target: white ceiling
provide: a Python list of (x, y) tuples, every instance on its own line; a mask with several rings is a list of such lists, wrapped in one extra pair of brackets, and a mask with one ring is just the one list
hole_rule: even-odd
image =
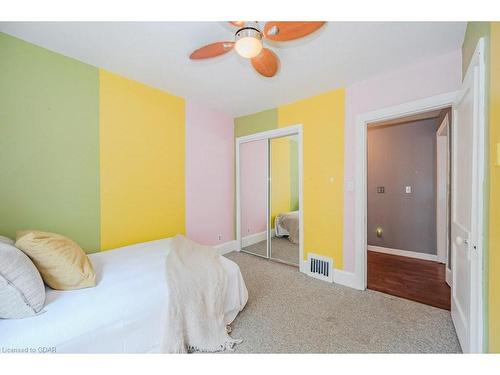
[(205, 44), (217, 41), (232, 40), (235, 29), (223, 22), (107, 22), (99, 23), (89, 22), (65, 23), (43, 22), (28, 22), (0, 23), (0, 30), (49, 49), (164, 90), (176, 95), (200, 101), (234, 116), (247, 114), (278, 106), (366, 79), (371, 76), (460, 48), (463, 41), (466, 26), (466, 22), (330, 22), (319, 31), (301, 40), (279, 44), (273, 43), (272, 48), (281, 59), (281, 68), (276, 77), (266, 79), (254, 72), (249, 62), (233, 52), (207, 61), (192, 61), (187, 58), (191, 51)]

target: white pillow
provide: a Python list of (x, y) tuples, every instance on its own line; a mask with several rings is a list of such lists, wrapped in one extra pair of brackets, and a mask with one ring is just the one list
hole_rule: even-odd
[(35, 315), (42, 310), (45, 300), (45, 287), (39, 272), (30, 259), (20, 250), (12, 245), (2, 241), (0, 244), (0, 318), (23, 318)]
[(14, 245), (15, 241), (7, 237), (3, 236), (0, 235), (0, 243), (5, 243), (10, 245)]

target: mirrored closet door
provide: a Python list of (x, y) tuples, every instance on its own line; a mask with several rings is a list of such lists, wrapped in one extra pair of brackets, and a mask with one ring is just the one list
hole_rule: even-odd
[(301, 266), (300, 258), (303, 251), (302, 235), (303, 231), (302, 224), (301, 192), (302, 166), (301, 160), (302, 156), (302, 127), (298, 125), (290, 128), (273, 130), (241, 137), (236, 139), (237, 219), (237, 240), (241, 251), (295, 266)]
[(240, 226), (241, 250), (250, 253), (263, 257), (269, 258), (268, 239), (268, 224), (267, 220), (268, 204), (268, 139), (245, 142), (241, 144), (239, 149), (240, 201)]
[(274, 138), (269, 139), (270, 203), (270, 258), (279, 261), (298, 266), (299, 264), (299, 236), (300, 232), (299, 211), (299, 158), (298, 135), (291, 135), (282, 137)]

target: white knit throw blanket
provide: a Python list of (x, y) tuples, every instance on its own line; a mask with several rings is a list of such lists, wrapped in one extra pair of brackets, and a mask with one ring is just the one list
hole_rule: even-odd
[(166, 353), (211, 352), (230, 350), (242, 340), (234, 340), (228, 335), (224, 319), (224, 299), (226, 294), (227, 276), (221, 262), (220, 256), (217, 250), (209, 246), (203, 246), (178, 234), (172, 241), (171, 250), (167, 257), (166, 272), (168, 294), (168, 301), (166, 327), (162, 351)]

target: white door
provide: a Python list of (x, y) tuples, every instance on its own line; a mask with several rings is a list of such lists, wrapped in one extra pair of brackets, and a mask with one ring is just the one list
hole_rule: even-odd
[(453, 106), (452, 127), (452, 190), (451, 199), (452, 205), (451, 236), (452, 261), (451, 310), (452, 317), (460, 343), (464, 352), (478, 351), (478, 294), (482, 294), (479, 282), (481, 275), (478, 275), (478, 241), (480, 237), (478, 231), (480, 195), (482, 188), (479, 184), (480, 163), (483, 161), (478, 157), (482, 151), (480, 139), (482, 123), (482, 116), (481, 111), (482, 103), (480, 79), (480, 54), (478, 49), (470, 65), (463, 82), (460, 94)]

